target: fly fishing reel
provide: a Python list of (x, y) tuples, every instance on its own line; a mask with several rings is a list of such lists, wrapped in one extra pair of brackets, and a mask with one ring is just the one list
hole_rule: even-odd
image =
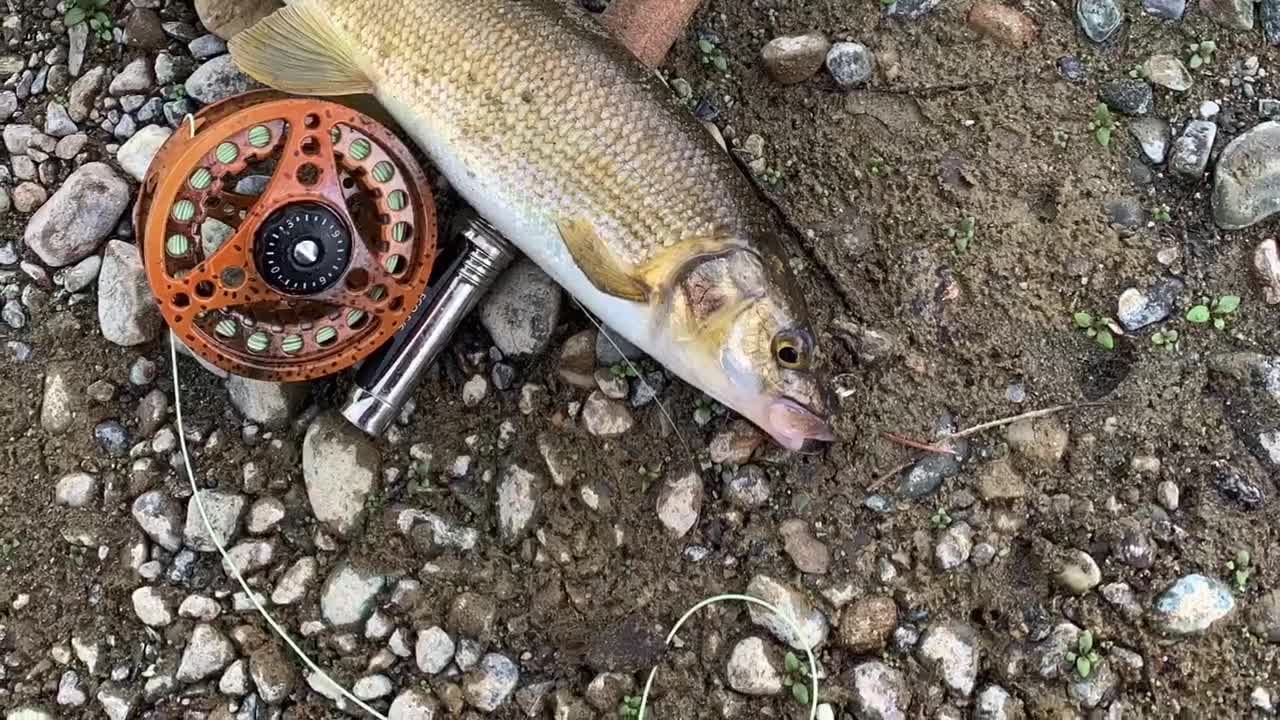
[(348, 369), (389, 340), (410, 317), (426, 289), (437, 251), (437, 212), (427, 179), (406, 146), (385, 127), (348, 106), (265, 90), (246, 93), (210, 106), (179, 127), (158, 152), (143, 182), (134, 216), (151, 289), (170, 328), (194, 353), (227, 372), (260, 380), (304, 381)]

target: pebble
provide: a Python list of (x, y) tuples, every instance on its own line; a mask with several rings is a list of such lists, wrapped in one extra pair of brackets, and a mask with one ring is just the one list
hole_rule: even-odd
[(856, 87), (871, 80), (875, 66), (874, 55), (866, 46), (855, 42), (837, 42), (832, 45), (825, 58), (826, 67), (836, 84), (845, 89)]
[(220, 693), (234, 697), (242, 697), (250, 692), (248, 672), (245, 661), (238, 659), (225, 669), (218, 683), (218, 689)]
[(1170, 129), (1168, 124), (1164, 119), (1153, 117), (1134, 118), (1128, 125), (1129, 131), (1138, 142), (1146, 160), (1153, 164), (1162, 164), (1165, 160), (1168, 152), (1170, 141)]
[(1101, 581), (1101, 572), (1096, 562), (1089, 554), (1079, 550), (1074, 550), (1069, 552), (1064, 565), (1057, 575), (1056, 580), (1059, 586), (1070, 594), (1081, 595), (1096, 587)]
[(791, 519), (782, 523), (779, 531), (784, 543), (785, 551), (800, 571), (809, 574), (826, 574), (830, 566), (831, 556), (829, 548), (814, 536), (807, 522), (799, 519)]
[(211, 598), (199, 595), (190, 595), (184, 599), (178, 609), (178, 613), (180, 617), (197, 620), (203, 622), (211, 622), (221, 614), (221, 607), (217, 601)]
[(747, 586), (747, 593), (776, 607), (791, 618), (799, 630), (799, 636), (789, 625), (767, 609), (753, 604), (749, 606), (748, 612), (754, 624), (767, 630), (779, 640), (798, 650), (810, 648), (815, 650), (825, 642), (829, 631), (829, 624), (826, 617), (810, 603), (805, 594), (766, 575), (756, 575)]
[(962, 697), (967, 697), (972, 693), (976, 680), (979, 656), (976, 632), (964, 623), (952, 622), (935, 624), (928, 627), (922, 636), (916, 651), (922, 663), (938, 676), (951, 691)]
[(1218, 115), (1221, 110), (1221, 106), (1216, 101), (1210, 100), (1205, 100), (1200, 106), (1198, 111), (1202, 119), (1210, 119)]
[(131, 509), (133, 518), (152, 541), (171, 552), (175, 552), (182, 546), (183, 510), (180, 504), (163, 491), (153, 490), (144, 493), (136, 498)]
[(251, 654), (249, 664), (249, 673), (262, 700), (270, 705), (277, 705), (285, 701), (297, 685), (297, 673), (294, 668), (293, 658), (285, 656), (281, 649), (273, 642), (268, 642)]
[(897, 605), (891, 597), (884, 595), (871, 595), (859, 599), (842, 609), (837, 635), (837, 643), (845, 649), (858, 654), (873, 654), (878, 653), (885, 648), (897, 624)]
[(708, 454), (712, 462), (718, 464), (743, 465), (750, 461), (752, 455), (765, 439), (764, 435), (752, 424), (744, 420), (738, 419), (733, 421), (723, 430), (717, 433), (708, 444)]
[(1255, 280), (1262, 288), (1264, 301), (1271, 306), (1280, 303), (1280, 249), (1278, 249), (1276, 240), (1268, 238), (1262, 241), (1257, 247), (1253, 255), (1253, 268)]
[(1181, 19), (1185, 11), (1186, 4), (1186, 0), (1143, 0), (1143, 6), (1144, 12), (1150, 15), (1164, 19), (1177, 20)]
[(77, 707), (84, 705), (88, 699), (84, 685), (78, 674), (72, 670), (67, 670), (61, 676), (55, 701), (59, 705)]
[(118, 686), (112, 682), (108, 682), (101, 685), (96, 697), (103, 709), (108, 720), (128, 720), (133, 714), (134, 706), (137, 700), (137, 695), (126, 688)]
[(1116, 695), (1119, 679), (1112, 669), (1110, 660), (1106, 659), (1094, 666), (1088, 678), (1075, 677), (1068, 687), (1068, 695), (1086, 709), (1092, 709), (1107, 703)]
[(230, 401), (245, 419), (261, 426), (274, 429), (285, 426), (299, 414), (308, 396), (309, 388), (308, 383), (280, 383), (256, 380), (236, 375), (229, 375), (225, 382)]
[(219, 673), (235, 659), (235, 650), (230, 640), (212, 625), (201, 623), (195, 627), (183, 653), (175, 678), (179, 683), (191, 683), (198, 682)]
[(1023, 420), (1010, 424), (1006, 432), (1006, 440), (1012, 452), (1030, 464), (1048, 467), (1058, 464), (1063, 457), (1069, 442), (1069, 433), (1060, 420), (1054, 417), (1037, 420)]
[(1174, 142), (1169, 162), (1170, 169), (1177, 173), (1198, 179), (1204, 174), (1217, 133), (1217, 124), (1206, 120), (1193, 120), (1188, 123), (1181, 136)]
[(726, 678), (729, 685), (734, 691), (751, 696), (771, 696), (782, 692), (782, 678), (770, 657), (769, 649), (764, 640), (758, 637), (749, 637), (741, 640), (734, 647), (726, 665)]
[(159, 628), (168, 626), (175, 620), (176, 598), (163, 589), (149, 586), (145, 586), (135, 589), (131, 595), (132, 604), (135, 614), (146, 626)]
[(979, 692), (976, 701), (974, 716), (975, 720), (1019, 720), (1025, 716), (1022, 702), (1003, 688), (997, 685), (989, 685)]
[(106, 74), (106, 68), (102, 66), (96, 66), (79, 78), (72, 84), (68, 94), (68, 112), (73, 121), (80, 122), (88, 118), (93, 108), (94, 103), (102, 89)]
[(696, 525), (701, 511), (704, 497), (702, 479), (696, 470), (691, 470), (682, 474), (673, 472), (665, 480), (656, 500), (656, 510), (659, 520), (670, 534), (676, 537), (683, 537)]
[(600, 390), (606, 397), (616, 400), (623, 400), (628, 397), (630, 388), (627, 379), (619, 376), (607, 368), (599, 368), (594, 373), (597, 384)]
[(33, 213), (40, 209), (46, 202), (48, 195), (43, 187), (33, 182), (23, 182), (13, 189), (12, 200), (14, 209), (21, 213)]
[(72, 424), (78, 402), (71, 389), (71, 367), (63, 363), (55, 363), (50, 366), (44, 380), (44, 391), (41, 406), (41, 425), (44, 430), (52, 434), (59, 434), (67, 430)]
[(1178, 510), (1180, 499), (1180, 491), (1178, 485), (1170, 481), (1166, 480), (1159, 483), (1156, 490), (1156, 494), (1157, 500), (1162, 507), (1171, 512)]
[(242, 494), (211, 490), (203, 490), (200, 496), (206, 515), (201, 515), (200, 508), (194, 495), (189, 499), (188, 503), (184, 533), (184, 543), (190, 548), (198, 552), (215, 552), (217, 549), (204, 522), (205, 516), (217, 539), (225, 546), (229, 546), (237, 537), (240, 523), (246, 504), (246, 499)]
[(306, 596), (318, 576), (318, 564), (315, 558), (305, 557), (295, 561), (277, 582), (270, 598), (273, 605), (282, 606), (296, 604)]
[(852, 704), (855, 716), (869, 720), (907, 720), (906, 710), (911, 706), (913, 697), (910, 686), (901, 672), (879, 661), (869, 661), (856, 666), (850, 674), (847, 682), (852, 692)]
[(341, 629), (358, 625), (364, 622), (372, 612), (375, 598), (385, 585), (386, 580), (382, 575), (358, 569), (344, 561), (331, 572), (322, 589), (320, 605), (323, 617), (330, 626)]
[(519, 680), (519, 670), (515, 663), (503, 655), (490, 653), (482, 658), (477, 668), (466, 674), (463, 685), (464, 694), (468, 703), (481, 712), (490, 713), (502, 706), (514, 691)]
[(184, 87), (188, 96), (203, 104), (210, 104), (226, 98), (246, 92), (259, 86), (256, 82), (240, 71), (230, 54), (216, 57), (203, 63), (185, 80)]
[(14, 299), (5, 303), (2, 310), (0, 310), (0, 319), (3, 319), (8, 326), (13, 329), (21, 329), (25, 327), (27, 323), (27, 317), (18, 300)]
[(328, 412), (316, 418), (307, 430), (303, 443), (302, 471), (309, 502), (316, 519), (339, 536), (347, 537), (363, 526), (366, 502), (381, 474), (381, 458), (377, 449), (367, 438), (336, 413)]
[(1112, 549), (1117, 559), (1129, 566), (1138, 569), (1150, 569), (1155, 564), (1156, 547), (1149, 533), (1138, 529), (1131, 529), (1124, 534), (1117, 545)]
[(1230, 29), (1246, 31), (1253, 29), (1255, 23), (1254, 0), (1201, 0), (1199, 4), (1200, 9), (1214, 21), (1222, 26)]
[(762, 50), (761, 57), (767, 72), (777, 81), (784, 84), (795, 84), (809, 79), (821, 68), (831, 47), (831, 43), (821, 33), (809, 33), (802, 35), (777, 37), (766, 44)]
[(969, 26), (976, 31), (1010, 47), (1023, 48), (1028, 46), (1034, 41), (1037, 31), (1035, 23), (1023, 13), (1011, 7), (992, 0), (978, 0), (971, 8), (967, 18)]
[(1099, 89), (1099, 97), (1111, 110), (1128, 115), (1134, 116), (1145, 115), (1152, 111), (1154, 104), (1154, 95), (1150, 84), (1144, 80), (1138, 79), (1124, 79), (1105, 83)]
[(62, 138), (77, 132), (78, 128), (75, 123), (70, 117), (64, 105), (57, 102), (50, 102), (46, 108), (45, 133), (56, 138)]
[[(437, 720), (441, 715), (436, 700), (423, 690), (416, 688), (410, 688), (401, 692), (392, 703), (387, 714), (388, 720)], [(531, 713), (528, 717), (536, 717)]]
[(452, 638), (442, 628), (434, 626), (418, 633), (415, 649), (415, 659), (419, 670), (428, 675), (435, 675), (443, 671), (453, 659), (455, 651), (455, 644)]
[(125, 457), (129, 453), (130, 439), (127, 429), (117, 420), (107, 420), (97, 424), (94, 429), (94, 436), (100, 450), (109, 457)]
[(1254, 601), (1250, 608), (1248, 618), (1248, 627), (1255, 636), (1269, 643), (1280, 643), (1280, 590), (1271, 590), (1270, 592)]
[(1193, 84), (1192, 76), (1180, 59), (1170, 55), (1160, 54), (1149, 57), (1144, 66), (1146, 77), (1154, 84), (1179, 92), (1184, 92), (1190, 89)]
[(286, 511), (284, 503), (277, 498), (270, 497), (260, 499), (253, 504), (248, 513), (246, 521), (246, 528), (250, 534), (261, 535), (272, 532), (285, 517)]
[(1123, 22), (1124, 16), (1123, 10), (1117, 0), (1076, 0), (1076, 20), (1089, 39), (1096, 43), (1104, 43), (1117, 31)]
[(952, 571), (961, 567), (969, 560), (973, 545), (972, 536), (972, 529), (968, 523), (958, 520), (944, 531), (935, 548), (935, 560), (939, 569), (945, 571)]
[(1206, 631), (1216, 622), (1230, 614), (1236, 605), (1231, 589), (1218, 579), (1198, 574), (1190, 574), (1179, 579), (1156, 598), (1153, 610), (1153, 622), (1159, 629), (1168, 634), (1178, 636), (1198, 635)]
[(56, 502), (61, 505), (73, 508), (82, 508), (92, 503), (97, 494), (98, 484), (97, 479), (87, 473), (79, 472), (64, 476), (57, 482), (55, 494)]
[(488, 381), (482, 374), (475, 374), (468, 381), (464, 383), (462, 390), (462, 399), (464, 406), (469, 408), (478, 406), (488, 394)]
[(497, 490), (496, 509), (500, 534), (503, 543), (508, 546), (516, 545), (528, 533), (539, 518), (541, 498), (545, 488), (545, 483), (542, 477), (516, 464), (507, 467)]
[(941, 0), (896, 0), (886, 6), (886, 14), (892, 17), (907, 19), (918, 19), (931, 11), (940, 4)]
[(1214, 480), (1214, 487), (1223, 498), (1239, 505), (1247, 511), (1255, 511), (1261, 509), (1265, 503), (1265, 496), (1263, 490), (1245, 474), (1237, 469), (1224, 464), (1218, 464), (1215, 469)]
[(611, 399), (599, 390), (595, 390), (589, 395), (582, 408), (581, 415), (583, 425), (589, 433), (596, 436), (611, 437), (622, 435), (630, 431), (634, 424), (634, 419), (630, 411), (624, 403)]
[(624, 359), (636, 362), (644, 358), (646, 353), (615, 331), (611, 331), (608, 327), (602, 327), (596, 336), (595, 349), (597, 362), (600, 366), (609, 367), (621, 363)]
[(596, 334), (592, 331), (588, 330), (574, 334), (567, 339), (561, 349), (557, 371), (560, 379), (575, 387), (594, 390), (597, 386), (594, 374), (595, 368), (594, 339)]
[(1072, 56), (1065, 56), (1058, 59), (1057, 66), (1060, 75), (1069, 82), (1078, 83), (1082, 82), (1087, 79), (1087, 70), (1083, 62), (1077, 58)]
[(139, 57), (128, 63), (122, 71), (112, 79), (108, 87), (109, 94), (117, 97), (130, 94), (145, 93), (153, 87), (155, 82), (151, 64), (146, 57)]
[(98, 277), (102, 262), (101, 255), (90, 255), (69, 269), (63, 276), (63, 288), (71, 293), (81, 292), (90, 286)]
[(557, 326), (561, 309), (563, 293), (559, 286), (529, 258), (519, 258), (506, 270), (481, 302), (479, 314), (481, 323), (504, 356), (538, 355), (548, 347)]
[(171, 136), (173, 131), (169, 128), (158, 125), (148, 125), (135, 132), (117, 151), (117, 162), (135, 180), (142, 181), (152, 160), (166, 140)]
[(1229, 142), (1220, 155), (1215, 168), (1212, 201), (1215, 221), (1220, 228), (1229, 230), (1242, 229), (1256, 224), (1280, 211), (1280, 121), (1267, 121), (1258, 124)]
[(129, 204), (131, 194), (127, 183), (118, 177), (110, 167), (102, 163), (94, 162), (83, 165), (70, 175), (54, 195), (45, 202), (30, 220), (24, 233), (24, 243), (48, 266), (61, 267), (80, 260), (92, 253), (113, 228)]
[(119, 240), (112, 240), (107, 243), (98, 279), (98, 318), (102, 334), (109, 341), (120, 346), (133, 346), (151, 341), (161, 332), (163, 322), (153, 296), (136, 246)]
[(201, 24), (212, 33), (223, 39), (229, 39), (282, 6), (279, 0), (196, 0), (194, 7)]
[(1163, 320), (1167, 318), (1175, 307), (1184, 288), (1183, 282), (1175, 278), (1166, 278), (1156, 283), (1149, 292), (1145, 293), (1135, 288), (1126, 289), (1118, 298), (1117, 318), (1127, 331), (1134, 331)]
[(220, 38), (212, 34), (206, 34), (196, 38), (188, 43), (188, 50), (192, 56), (198, 59), (204, 59), (220, 55), (226, 51), (226, 43)]
[(1259, 686), (1254, 688), (1250, 695), (1250, 706), (1267, 715), (1272, 715), (1276, 714), (1271, 691), (1263, 687)]
[(755, 465), (747, 465), (740, 468), (725, 481), (722, 492), (726, 500), (732, 505), (740, 509), (747, 510), (765, 506), (768, 502), (770, 497), (770, 490), (767, 473), (760, 467)]

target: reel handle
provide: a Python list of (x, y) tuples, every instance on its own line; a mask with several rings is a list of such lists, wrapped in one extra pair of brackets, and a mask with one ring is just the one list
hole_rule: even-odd
[(367, 434), (380, 437), (395, 419), (417, 385), (423, 373), (447, 345), (458, 327), (518, 253), (513, 245), (474, 213), (469, 213), (455, 222), (456, 232), (468, 241), (466, 249), (449, 267), (438, 284), (426, 293), (406, 324), (382, 347), (369, 356), (357, 372), (354, 387), (341, 413), (349, 422)]

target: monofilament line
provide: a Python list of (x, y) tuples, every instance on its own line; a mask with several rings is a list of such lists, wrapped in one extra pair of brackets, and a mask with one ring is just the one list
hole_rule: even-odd
[[(665, 644), (670, 645), (681, 628), (691, 616), (705, 607), (722, 602), (739, 601), (761, 606), (767, 609), (782, 620), (800, 642), (804, 643), (804, 635), (794, 620), (772, 604), (753, 596), (738, 594), (723, 594), (703, 600), (687, 611), (675, 624), (666, 638)], [(809, 663), (811, 686), (809, 720), (816, 720), (818, 704), (818, 673), (815, 655), (809, 645), (805, 642), (804, 649)], [(655, 666), (650, 672), (642, 694), (637, 720), (646, 720), (645, 713), (653, 682), (659, 668)]]
[(378, 720), (388, 720), (385, 716), (355, 696), (318, 667), (259, 602), (257, 594), (248, 586), (239, 569), (233, 562), (213, 526), (206, 512), (201, 492), (196, 482), (185, 440), (186, 435), (183, 420), (177, 352), (176, 347), (177, 341), (173, 334), (169, 332), (171, 366), (175, 409), (179, 443), (185, 469), (197, 508), (205, 530), (221, 556), (225, 567), (229, 567), (236, 580), (256, 610), (263, 618), (275, 634), (295, 653), (308, 668), (337, 690), (345, 698)]

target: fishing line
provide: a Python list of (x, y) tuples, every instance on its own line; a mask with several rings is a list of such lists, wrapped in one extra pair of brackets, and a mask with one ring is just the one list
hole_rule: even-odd
[[(665, 645), (670, 645), (680, 629), (691, 616), (705, 607), (722, 602), (731, 601), (739, 601), (763, 606), (785, 622), (790, 630), (803, 642), (803, 633), (795, 622), (778, 608), (768, 602), (752, 596), (739, 594), (725, 594), (703, 600), (686, 612), (673, 627), (666, 639)], [(809, 720), (816, 720), (818, 704), (818, 673), (816, 659), (807, 642), (804, 648), (809, 664), (811, 687)], [(645, 712), (653, 683), (658, 669), (656, 665), (651, 669), (642, 694), (637, 720), (645, 720)]]

